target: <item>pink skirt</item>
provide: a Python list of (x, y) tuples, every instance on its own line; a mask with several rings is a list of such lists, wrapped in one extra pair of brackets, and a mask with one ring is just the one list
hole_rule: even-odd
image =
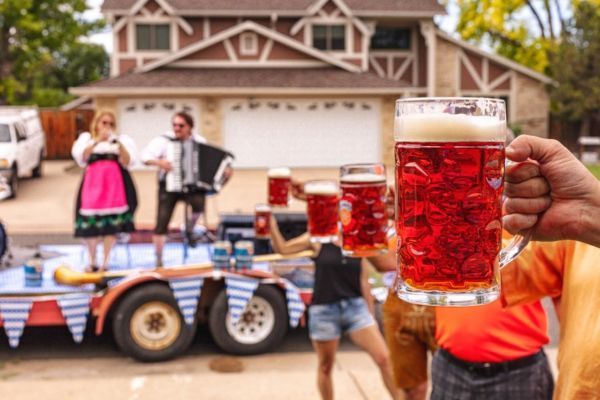
[(129, 208), (127, 202), (124, 183), (120, 167), (117, 161), (109, 160), (100, 160), (90, 164), (86, 169), (81, 191), (81, 207), (79, 212), (82, 216), (120, 214), (126, 212)]

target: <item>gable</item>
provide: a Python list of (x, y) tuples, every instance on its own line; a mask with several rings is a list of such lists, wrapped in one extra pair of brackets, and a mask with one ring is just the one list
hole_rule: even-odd
[(277, 65), (299, 67), (304, 66), (327, 65), (336, 66), (351, 72), (359, 72), (360, 68), (352, 63), (346, 62), (331, 56), (319, 50), (315, 49), (276, 31), (251, 21), (246, 21), (210, 37), (200, 42), (192, 44), (155, 62), (139, 68), (142, 73), (164, 66), (193, 67), (202, 67), (208, 64), (214, 66), (217, 61), (221, 67), (237, 67), (251, 65), (262, 67)]

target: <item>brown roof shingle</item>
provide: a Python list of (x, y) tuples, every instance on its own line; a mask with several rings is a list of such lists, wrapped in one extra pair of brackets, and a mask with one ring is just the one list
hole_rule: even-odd
[[(218, 10), (239, 11), (241, 15), (246, 11), (257, 11), (262, 10), (269, 11), (273, 10), (278, 11), (296, 11), (301, 14), (309, 7), (317, 1), (315, 0), (221, 0), (217, 1), (213, 0), (166, 0), (175, 10), (188, 10), (203, 11)], [(345, 0), (345, 2), (352, 10), (361, 11), (392, 12), (407, 12), (444, 13), (445, 9), (435, 0)], [(102, 6), (102, 10), (127, 10), (135, 4), (137, 0), (105, 0)]]
[(244, 69), (240, 68), (219, 69), (215, 68), (207, 69), (193, 69), (165, 68), (142, 73), (129, 73), (120, 76), (89, 83), (78, 88), (226, 88), (314, 88), (318, 89), (329, 88), (397, 88), (408, 87), (406, 83), (383, 78), (373, 73), (353, 73), (333, 68), (305, 69), (261, 68)]

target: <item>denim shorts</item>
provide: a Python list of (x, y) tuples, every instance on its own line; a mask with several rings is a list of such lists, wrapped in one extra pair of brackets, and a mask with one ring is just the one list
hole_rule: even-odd
[(311, 305), (308, 311), (309, 331), (309, 335), (312, 340), (319, 341), (326, 341), (340, 339), (342, 332), (350, 332), (365, 328), (374, 324), (374, 319), (369, 311), (364, 298), (360, 297), (342, 300), (332, 303)]

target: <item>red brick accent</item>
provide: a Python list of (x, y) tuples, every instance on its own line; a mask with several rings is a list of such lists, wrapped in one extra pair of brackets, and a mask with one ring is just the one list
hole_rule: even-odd
[(509, 71), (509, 69), (498, 64), (491, 62), (489, 62), (488, 71), (489, 81), (491, 82), (493, 81), (501, 75), (508, 71)]
[(354, 43), (354, 52), (358, 53), (362, 53), (363, 49), (362, 48), (362, 44), (363, 36), (362, 32), (355, 27), (353, 27), (354, 31), (353, 37)]
[(478, 73), (479, 77), (482, 77), (483, 66), (482, 65), (483, 63), (482, 58), (472, 53), (465, 51), (464, 53), (465, 55), (469, 60), (475, 69)]
[(136, 68), (137, 66), (137, 61), (134, 59), (120, 59), (119, 62), (119, 74), (123, 74), (132, 70)]
[(225, 30), (237, 25), (237, 18), (210, 18), (210, 31), (212, 36), (217, 33)]
[(333, 13), (334, 11), (338, 9), (337, 5), (331, 1), (328, 1), (322, 8), (322, 9), (325, 13), (329, 15)]
[(270, 54), (268, 58), (270, 60), (314, 60), (314, 58), (304, 53), (295, 50), (283, 45), (279, 43), (274, 43)]
[(186, 18), (186, 22), (188, 22), (193, 29), (192, 35), (189, 35), (179, 27), (179, 47), (182, 48), (199, 41), (203, 39), (203, 18)]
[(479, 90), (479, 88), (469, 72), (462, 62), (460, 64), (460, 86), (461, 90)]
[(124, 25), (118, 33), (119, 52), (123, 53), (128, 51), (127, 40), (127, 29)]
[(144, 7), (152, 13), (153, 13), (162, 7), (154, 0), (148, 0), (144, 6)]
[(228, 55), (222, 43), (218, 43), (214, 45), (191, 54), (186, 57), (182, 58), (182, 60), (229, 60)]

